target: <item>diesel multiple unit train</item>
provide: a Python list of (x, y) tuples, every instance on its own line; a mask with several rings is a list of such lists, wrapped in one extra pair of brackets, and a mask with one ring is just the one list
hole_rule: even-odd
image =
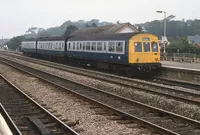
[(115, 34), (95, 35), (78, 35), (66, 37), (50, 37), (34, 39), (29, 39), (22, 41), (22, 51), (24, 55), (41, 57), (43, 56), (51, 58), (61, 58), (66, 61), (81, 64), (98, 68), (107, 69), (111, 69), (118, 72), (123, 71), (129, 74), (133, 74), (139, 71), (146, 72), (150, 72), (153, 70), (159, 70), (161, 66), (160, 59), (160, 51), (158, 42), (158, 38), (154, 35), (146, 33), (123, 33), (119, 34)]

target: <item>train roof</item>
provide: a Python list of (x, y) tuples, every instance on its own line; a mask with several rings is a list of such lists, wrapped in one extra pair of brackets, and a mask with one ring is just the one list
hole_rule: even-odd
[(38, 39), (34, 38), (27, 38), (25, 39), (21, 42), (26, 41), (36, 41)]
[(136, 35), (142, 33), (140, 32), (137, 32), (133, 33), (124, 33), (114, 34), (110, 34), (94, 35), (76, 35), (69, 37), (68, 41), (75, 41), (90, 40), (127, 40)]
[(65, 40), (67, 38), (63, 36), (59, 36), (57, 37), (41, 37), (36, 40), (39, 41), (56, 41)]

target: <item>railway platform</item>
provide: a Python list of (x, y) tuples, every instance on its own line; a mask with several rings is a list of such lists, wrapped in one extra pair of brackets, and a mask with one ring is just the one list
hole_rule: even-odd
[(1, 103), (0, 104), (0, 135), (22, 135), (21, 133), (14, 123), (10, 117)]
[(200, 71), (200, 63), (187, 63), (175, 62), (167, 61), (163, 61), (161, 62), (163, 67), (167, 67), (174, 68), (183, 69), (196, 70)]
[(5, 120), (1, 114), (0, 115), (0, 135), (13, 135)]

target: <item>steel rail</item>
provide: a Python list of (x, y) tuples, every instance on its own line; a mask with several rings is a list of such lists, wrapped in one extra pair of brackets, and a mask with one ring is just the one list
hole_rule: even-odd
[[(186, 123), (188, 127), (188, 123), (192, 129), (192, 131), (200, 126), (200, 122), (196, 120), (195, 120), (170, 112), (154, 107), (141, 103), (137, 101), (132, 100), (110, 93), (104, 91), (99, 89), (97, 89), (87, 85), (78, 83), (74, 81), (69, 80), (46, 72), (44, 71), (39, 70), (23, 65), (21, 65), (13, 61), (8, 60), (4, 59), (4, 62), (9, 65), (13, 67), (23, 71), (36, 77), (46, 81), (63, 88), (64, 89), (69, 90), (69, 88), (67, 88), (71, 82), (72, 83), (81, 86), (81, 88), (71, 89), (71, 92), (75, 93), (79, 95), (88, 99), (89, 99), (92, 97), (88, 98), (92, 93), (95, 95), (102, 95), (105, 100), (106, 97), (110, 98), (108, 100), (112, 99), (111, 98), (116, 101), (116, 103), (121, 100), (120, 104), (121, 103), (125, 103), (130, 105), (130, 109), (133, 105), (141, 107), (139, 109), (144, 108), (154, 112), (159, 113), (159, 116), (161, 116), (165, 118), (169, 118), (170, 116), (170, 120), (174, 120), (178, 119), (178, 120), (183, 122), (183, 123), (187, 122)], [(150, 128), (151, 127), (153, 126), (154, 128), (153, 129), (160, 133), (165, 134), (180, 134), (178, 133), (177, 133), (159, 126), (151, 122), (147, 122), (145, 119), (139, 118), (135, 116), (136, 117), (132, 117), (132, 119), (136, 119), (140, 121), (140, 119), (144, 120), (142, 122), (146, 124), (145, 126)], [(116, 110), (120, 110), (123, 114), (128, 113), (130, 117), (131, 116), (133, 115), (129, 112), (124, 112), (121, 107), (121, 111), (120, 109), (116, 109)], [(106, 102), (108, 108), (113, 109), (108, 106), (108, 102)], [(95, 101), (97, 97), (96, 97), (92, 99)], [(102, 103), (100, 104), (104, 104), (106, 103)], [(175, 121), (174, 125), (176, 123)], [(145, 110), (141, 111), (142, 112)]]

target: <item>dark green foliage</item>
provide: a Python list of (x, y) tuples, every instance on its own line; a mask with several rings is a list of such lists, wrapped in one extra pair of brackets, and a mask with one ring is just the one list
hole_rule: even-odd
[[(42, 28), (32, 27), (27, 30), (25, 36), (27, 38), (46, 37), (47, 36), (55, 36), (68, 35), (72, 30), (73, 32), (75, 28), (69, 28), (72, 26), (76, 26), (77, 28), (81, 28), (94, 27), (108, 25), (113, 23), (105, 22), (106, 21), (102, 22), (101, 22), (97, 19), (93, 19), (89, 21), (79, 20), (77, 22), (73, 22), (69, 20), (64, 23), (60, 26), (56, 27), (52, 27), (47, 29), (46, 30)], [(67, 29), (68, 27), (68, 31)]]
[(65, 31), (64, 34), (66, 36), (68, 36), (72, 33), (78, 29), (78, 27), (74, 25), (69, 25)]
[(140, 26), (138, 26), (138, 31), (141, 32), (142, 32), (142, 27)]
[(16, 50), (19, 46), (20, 44), (21, 46), (21, 42), (25, 39), (25, 36), (16, 36), (18, 37), (14, 37), (4, 44), (7, 44), (9, 49)]
[[(200, 35), (200, 20), (194, 19), (196, 20), (187, 20), (185, 21), (184, 19), (180, 20), (172, 20), (176, 17), (173, 15), (171, 15), (167, 17), (167, 36), (168, 38), (173, 37), (183, 37), (190, 36), (198, 34)], [(164, 20), (153, 20), (155, 21), (148, 22), (141, 24), (136, 24), (137, 27), (140, 26), (144, 28), (147, 32), (157, 35), (159, 37), (161, 37), (163, 35), (164, 31)]]
[(196, 54), (200, 53), (200, 48), (192, 44), (189, 44), (189, 43), (186, 38), (185, 38), (171, 42), (171, 44), (167, 46), (167, 52), (170, 53), (198, 53)]

